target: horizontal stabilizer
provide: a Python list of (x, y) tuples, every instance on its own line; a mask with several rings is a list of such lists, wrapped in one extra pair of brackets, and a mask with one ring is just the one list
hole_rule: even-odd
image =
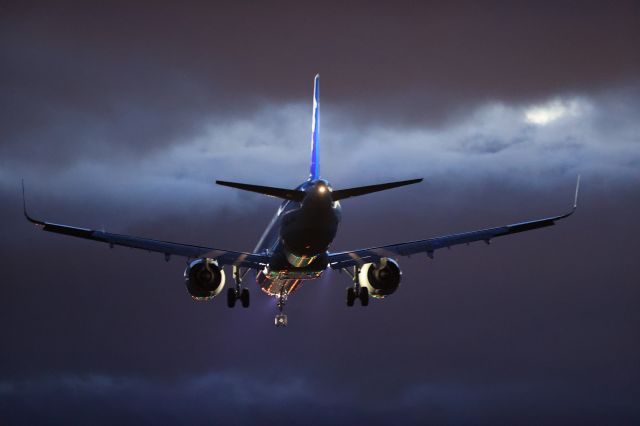
[(332, 200), (337, 201), (355, 196), (359, 196), (371, 193), (390, 189), (402, 186), (418, 183), (422, 181), (423, 178), (408, 180), (372, 185), (352, 188), (332, 191)]
[(304, 191), (293, 189), (288, 189), (264, 186), (240, 183), (216, 180), (216, 184), (243, 190), (262, 194), (278, 198), (301, 202), (305, 195)]

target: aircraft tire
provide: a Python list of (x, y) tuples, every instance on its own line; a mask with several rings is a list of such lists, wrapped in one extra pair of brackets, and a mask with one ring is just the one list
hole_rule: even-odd
[(361, 305), (362, 307), (368, 306), (369, 302), (369, 293), (367, 288), (361, 288), (358, 297), (360, 299)]
[(353, 287), (348, 287), (346, 293), (347, 293), (346, 298), (346, 303), (348, 307), (352, 307), (354, 305), (355, 297), (356, 299), (355, 291)]
[(241, 292), (240, 297), (241, 303), (243, 308), (248, 308), (250, 304), (250, 293), (248, 289), (247, 288), (243, 288)]
[(231, 308), (235, 307), (236, 301), (238, 297), (237, 292), (235, 288), (229, 288), (227, 292), (227, 304), (229, 308)]

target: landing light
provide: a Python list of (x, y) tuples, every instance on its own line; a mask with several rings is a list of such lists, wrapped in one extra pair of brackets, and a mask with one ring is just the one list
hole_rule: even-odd
[(318, 187), (318, 192), (321, 193), (325, 193), (327, 189), (326, 186), (322, 185)]

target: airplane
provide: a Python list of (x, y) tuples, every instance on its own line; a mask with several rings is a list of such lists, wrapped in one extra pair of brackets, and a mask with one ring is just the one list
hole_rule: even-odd
[(27, 212), (23, 181), (23, 209), (26, 219), (45, 231), (107, 243), (112, 249), (115, 245), (162, 253), (167, 261), (173, 256), (185, 257), (188, 264), (184, 272), (184, 281), (189, 294), (197, 301), (211, 300), (222, 293), (226, 282), (224, 267), (230, 267), (234, 284), (227, 289), (227, 305), (232, 309), (238, 300), (245, 309), (250, 305), (249, 289), (241, 284), (249, 270), (256, 270), (256, 282), (263, 292), (277, 299), (276, 327), (285, 327), (289, 322), (283, 311), (286, 301), (304, 282), (319, 278), (326, 269), (346, 271), (353, 283), (346, 290), (346, 305), (352, 307), (357, 299), (362, 306), (368, 306), (370, 298), (382, 299), (392, 294), (398, 289), (403, 274), (395, 257), (424, 253), (433, 260), (435, 250), (482, 240), (488, 244), (494, 238), (550, 226), (574, 213), (577, 207), (580, 176), (577, 177), (573, 208), (565, 214), (502, 226), (432, 238), (349, 251), (331, 252), (329, 248), (337, 232), (341, 217), (341, 200), (422, 182), (422, 178), (334, 190), (327, 180), (320, 178), (320, 149), (319, 128), (320, 123), (319, 74), (314, 77), (310, 170), (308, 179), (293, 189), (273, 187), (217, 180), (218, 185), (261, 194), (284, 200), (252, 252), (241, 252), (144, 238), (47, 222), (33, 218)]

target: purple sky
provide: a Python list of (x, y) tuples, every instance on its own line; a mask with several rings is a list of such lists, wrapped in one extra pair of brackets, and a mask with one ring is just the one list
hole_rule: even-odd
[[(15, 424), (450, 424), (454, 425), (503, 424), (640, 424), (640, 301), (639, 232), (640, 198), (640, 5), (636, 2), (486, 2), (308, 2), (129, 4), (24, 2), (0, 5), (0, 217), (2, 224), (0, 307), (0, 423)], [(556, 227), (436, 253), (435, 261), (422, 256), (398, 259), (404, 276), (399, 292), (366, 308), (345, 308), (344, 293), (350, 278), (333, 271), (305, 285), (288, 301), (289, 328), (273, 328), (274, 301), (262, 295), (249, 277), (252, 308), (229, 310), (223, 300), (194, 304), (183, 285), (184, 261), (156, 255), (38, 232), (21, 217), (20, 178), (25, 178), (31, 214), (51, 221), (234, 250), (251, 250), (277, 207), (278, 201), (213, 185), (215, 179), (294, 187), (307, 177), (313, 75), (321, 76), (321, 174), (337, 188), (424, 176), (423, 184), (343, 202), (343, 221), (332, 250), (345, 250), (459, 232), (562, 213), (571, 205), (576, 174), (583, 176), (579, 211)]]

